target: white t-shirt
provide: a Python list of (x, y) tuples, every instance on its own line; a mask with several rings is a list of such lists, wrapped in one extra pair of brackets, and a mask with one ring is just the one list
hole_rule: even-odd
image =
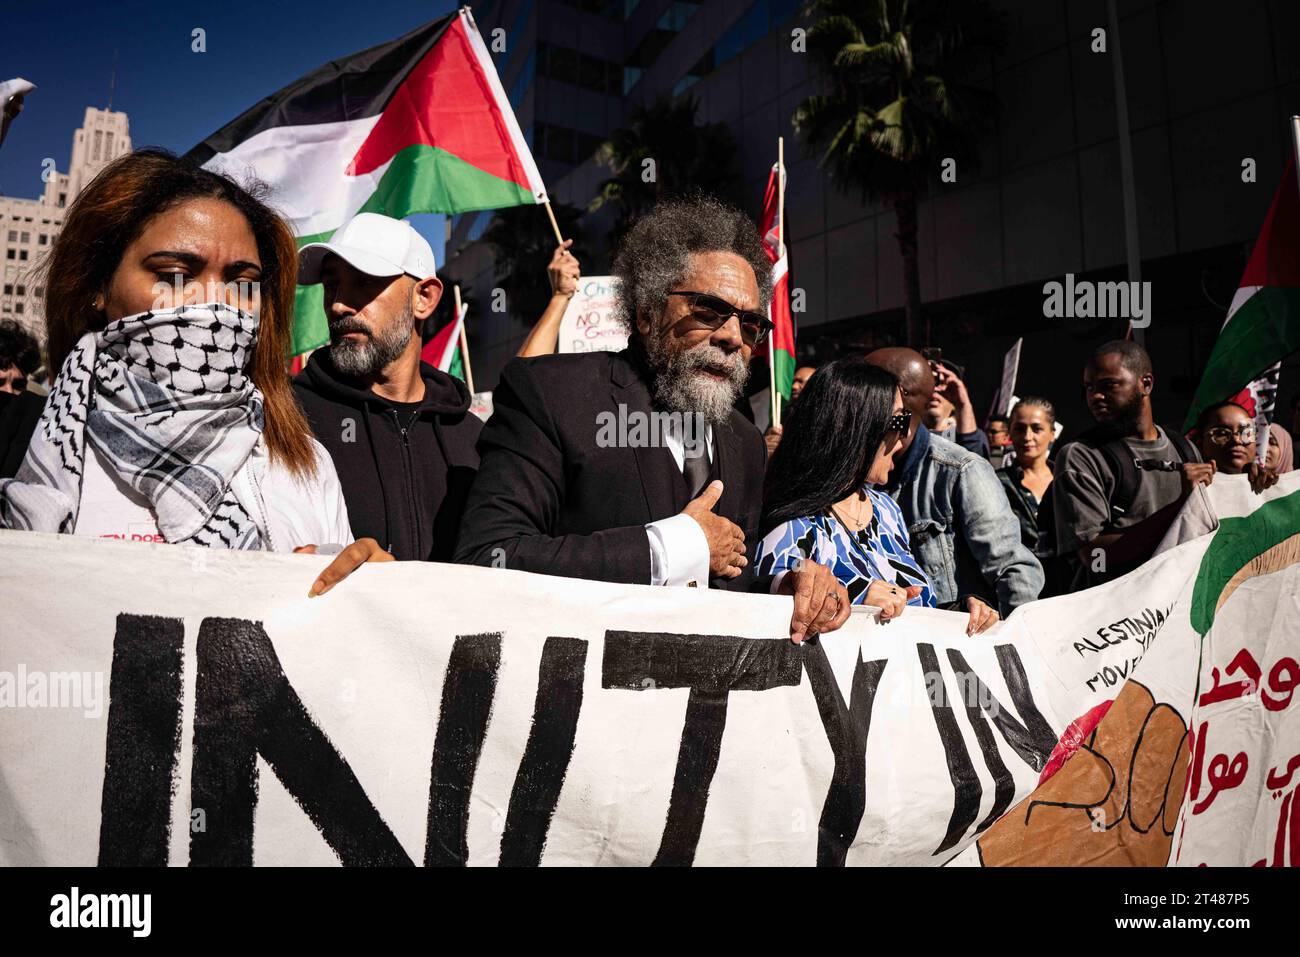
[[(345, 545), (353, 542), (342, 492), (332, 460), (322, 445), (313, 440), (316, 462), (316, 476), (298, 480), (280, 464), (272, 464), (261, 439), (250, 457), (250, 468), (236, 478), (235, 494), (261, 529), (271, 551), (286, 552), (303, 545)], [(74, 534), (148, 542), (165, 543), (147, 500), (106, 467), (99, 453), (87, 442), (82, 490)]]

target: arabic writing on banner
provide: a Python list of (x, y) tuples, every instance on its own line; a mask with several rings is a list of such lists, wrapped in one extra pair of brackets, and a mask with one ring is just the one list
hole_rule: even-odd
[(983, 864), (1293, 866), (1300, 864), (1300, 829), (1292, 799), (1300, 778), (1300, 708), (1293, 707), (1295, 687), (1300, 686), (1300, 624), (1294, 596), (1300, 593), (1300, 497), (1295, 479), (1260, 497), (1251, 492), (1244, 476), (1216, 476), (1214, 483), (1193, 500), (1175, 527), (1188, 534), (1206, 521), (1214, 530), (1188, 544), (1164, 543), (1167, 548), (1151, 565), (1196, 548), (1205, 552), (1168, 615), (1156, 647), (1128, 669), (1129, 678), (1109, 700), (1073, 719), (1038, 787), (980, 838), (959, 862)]
[(627, 347), (628, 333), (614, 315), (616, 279), (607, 276), (581, 278), (577, 291), (570, 301), (561, 322), (557, 351), (561, 353), (601, 351), (620, 351)]
[(886, 628), (859, 612), (843, 630), (800, 647), (788, 642), (789, 598), (584, 582), (503, 570), (410, 562), (365, 566), (323, 598), (304, 597), (324, 557), (235, 553), (15, 532), (0, 532), (0, 780), (0, 864), (826, 864), (1293, 862), (1299, 852), (1290, 800), (1300, 743), (1294, 700), (1300, 625), (1279, 598), (1300, 591), (1287, 530), (1300, 531), (1300, 481), (1285, 477), (1241, 521), (1171, 549), (1130, 575), (1090, 591), (1029, 604), (985, 636), (965, 637), (962, 614), (913, 608)]

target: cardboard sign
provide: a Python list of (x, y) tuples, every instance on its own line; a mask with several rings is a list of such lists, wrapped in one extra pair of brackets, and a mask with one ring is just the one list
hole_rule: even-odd
[(580, 281), (578, 290), (569, 303), (561, 322), (558, 344), (558, 352), (620, 351), (627, 347), (628, 333), (614, 317), (614, 293), (616, 280), (611, 276), (585, 277)]
[(469, 411), (485, 422), (490, 418), (494, 410), (493, 397), (493, 391), (474, 392), (470, 406)]

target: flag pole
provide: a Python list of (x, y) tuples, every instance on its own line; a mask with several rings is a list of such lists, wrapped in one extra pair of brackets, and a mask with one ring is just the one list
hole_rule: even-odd
[(768, 350), (769, 358), (770, 404), (771, 426), (779, 425), (778, 395), (775, 378), (775, 369), (774, 342), (770, 342)]
[(556, 218), (548, 198), (543, 204), (545, 208), (555, 235), (558, 245), (563, 245), (564, 240)]
[[(1108, 30), (1111, 46), (1110, 55), (1112, 66), (1120, 168), (1120, 184), (1124, 226), (1127, 279), (1131, 284), (1140, 281), (1141, 266), (1140, 235), (1137, 210), (1132, 140), (1120, 31), (1120, 24), (1115, 0), (1107, 0), (1106, 11)], [(1145, 329), (1134, 327), (1130, 319), (1124, 338), (1133, 340), (1139, 345), (1145, 345)]]
[(779, 252), (782, 256), (785, 252), (784, 245), (784, 204), (785, 182), (783, 152), (783, 136), (778, 136), (778, 242)]
[[(785, 254), (784, 239), (784, 196), (785, 186), (783, 136), (778, 136), (778, 168), (777, 173), (778, 189), (777, 236), (778, 248), (778, 258)], [(775, 373), (776, 351), (776, 343), (774, 339), (769, 345), (769, 359), (771, 386), (773, 423), (779, 425), (782, 397), (777, 387)]]
[(458, 284), (453, 284), (453, 290), (456, 315), (459, 328), (459, 340), (464, 362), (467, 385), (472, 396), (475, 392), (473, 376), (467, 337), (465, 330), (465, 324), (461, 318), (462, 308), (460, 289)]
[(1291, 122), (1293, 146), (1293, 157), (1296, 164), (1297, 174), (1297, 181), (1300, 182), (1300, 115), (1292, 115)]

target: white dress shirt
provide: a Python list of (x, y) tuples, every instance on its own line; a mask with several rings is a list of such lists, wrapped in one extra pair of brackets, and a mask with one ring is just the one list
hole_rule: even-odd
[[(710, 564), (710, 553), (707, 539), (699, 523), (689, 516), (679, 514), (647, 525), (651, 553), (651, 584), (656, 586), (665, 585), (686, 585), (696, 587), (708, 587)], [(667, 417), (662, 433), (664, 443), (672, 455), (677, 468), (684, 471), (686, 449), (681, 416)], [(713, 429), (707, 424), (704, 431), (706, 448), (711, 462), (714, 452)]]

